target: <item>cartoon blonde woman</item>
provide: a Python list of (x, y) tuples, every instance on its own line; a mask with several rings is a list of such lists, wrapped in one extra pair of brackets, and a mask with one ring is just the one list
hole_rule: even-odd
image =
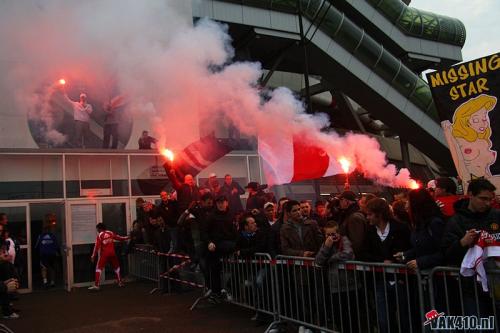
[(491, 178), (491, 173), (489, 168), (496, 160), (497, 152), (492, 150), (491, 151), (492, 143), (490, 139), (491, 133), (491, 128), (488, 113), (494, 109), (497, 103), (497, 98), (486, 94), (482, 94), (470, 99), (459, 106), (455, 111), (452, 124), (448, 121), (443, 121), (442, 124), (446, 138), (449, 144), (451, 153), (459, 174), (466, 181), (480, 177)]

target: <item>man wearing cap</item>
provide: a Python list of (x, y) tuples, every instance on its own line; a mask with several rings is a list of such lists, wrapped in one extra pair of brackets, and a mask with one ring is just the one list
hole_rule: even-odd
[(249, 182), (246, 188), (248, 191), (249, 195), (247, 200), (246, 209), (248, 211), (250, 211), (254, 209), (259, 209), (259, 210), (263, 208), (265, 201), (264, 192), (261, 190), (267, 187), (267, 186), (262, 185), (262, 186), (257, 182)]
[(217, 197), (220, 193), (221, 195), (221, 187), (217, 179), (217, 177), (216, 173), (213, 173), (213, 172), (209, 174), (209, 177), (205, 183), (205, 188), (207, 188), (213, 196)]
[(88, 144), (88, 142), (84, 142), (88, 139), (88, 134), (90, 131), (89, 123), (90, 119), (90, 114), (94, 111), (91, 105), (87, 103), (87, 95), (82, 92), (79, 97), (80, 98), (79, 102), (75, 102), (70, 99), (67, 95), (65, 95), (66, 99), (71, 105), (73, 109), (74, 120), (75, 124), (75, 147), (85, 148), (85, 144)]
[(340, 203), (340, 208), (341, 210), (339, 218), (340, 232), (348, 237), (352, 244), (355, 256), (357, 257), (362, 253), (365, 241), (368, 225), (365, 215), (360, 210), (355, 193), (351, 191), (344, 191), (339, 195)]

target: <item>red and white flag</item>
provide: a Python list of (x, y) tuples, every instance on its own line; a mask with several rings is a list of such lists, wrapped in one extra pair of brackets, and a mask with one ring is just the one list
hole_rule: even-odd
[(289, 136), (278, 134), (268, 136), (264, 139), (259, 136), (259, 153), (263, 160), (263, 167), (268, 185), (275, 185), (310, 179), (315, 179), (338, 174), (343, 172), (340, 164), (335, 156), (331, 156), (319, 146), (306, 141), (299, 135)]
[(218, 139), (212, 135), (208, 135), (192, 143), (178, 153), (173, 162), (167, 161), (164, 165), (167, 172), (173, 167), (182, 179), (187, 174), (195, 176), (210, 165), (230, 152), (233, 148), (226, 143), (222, 139)]

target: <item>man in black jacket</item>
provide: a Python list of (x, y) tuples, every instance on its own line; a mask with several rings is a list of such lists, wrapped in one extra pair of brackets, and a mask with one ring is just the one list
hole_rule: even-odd
[(240, 195), (242, 195), (246, 192), (244, 190), (237, 182), (233, 181), (231, 174), (226, 174), (224, 179), (224, 183), (219, 194), (225, 194), (229, 201), (229, 209), (231, 216), (235, 217), (234, 216), (242, 212), (243, 212), (243, 207), (241, 202)]
[(246, 205), (246, 209), (247, 211), (251, 211), (254, 209), (259, 209), (259, 210), (263, 208), (265, 201), (265, 194), (263, 191), (263, 189), (267, 188), (267, 185), (261, 185), (257, 182), (249, 182), (246, 188), (248, 191), (248, 197)]
[[(410, 231), (408, 225), (400, 223), (394, 220), (388, 203), (384, 199), (376, 198), (369, 201), (366, 206), (367, 214), (367, 219), (370, 225), (366, 234), (365, 241), (366, 245), (363, 249), (360, 256), (357, 260), (373, 262), (381, 262), (389, 264), (393, 262), (395, 253), (405, 251), (411, 248), (410, 237)], [(402, 331), (409, 331), (409, 325), (408, 310), (404, 286), (395, 274), (386, 274), (385, 271), (376, 276), (375, 286), (378, 322), (381, 332), (398, 331), (398, 322)], [(398, 307), (400, 312), (398, 318), (396, 314)]]
[[(442, 244), (442, 249), (444, 253), (447, 264), (455, 266), (460, 266), (467, 251), (476, 244), (481, 231), (486, 231), (499, 240), (500, 211), (491, 207), (492, 200), (495, 198), (495, 186), (485, 179), (475, 179), (470, 182), (468, 189), (468, 199), (463, 199), (456, 202), (455, 207), (456, 214), (449, 219), (443, 239)], [(491, 300), (488, 294), (482, 291), (475, 281), (475, 277), (466, 278), (462, 277), (462, 290), (464, 297), (464, 305), (465, 315), (474, 315), (484, 317), (492, 313), (491, 304)], [(474, 289), (476, 289), (478, 294), (478, 305), (475, 301), (475, 293)], [(493, 262), (486, 262), (485, 267), (495, 266)], [(477, 304), (479, 307), (480, 313), (477, 312)]]
[(234, 253), (236, 245), (236, 230), (228, 210), (228, 199), (223, 195), (219, 195), (216, 199), (216, 208), (213, 214), (209, 217), (207, 222), (208, 232), (208, 247), (207, 262), (209, 273), (208, 280), (208, 284), (212, 292), (210, 300), (215, 303), (219, 302), (221, 298), (220, 292), (222, 288), (220, 275), (222, 267), (220, 259), (223, 257)]
[(167, 251), (174, 252), (178, 251), (179, 247), (179, 238), (177, 221), (178, 219), (177, 202), (170, 199), (168, 194), (165, 190), (160, 193), (161, 200), (160, 204), (156, 206), (156, 216), (160, 216), (163, 220), (165, 226), (167, 227), (166, 232), (168, 232), (169, 237), (170, 241), (169, 248)]
[(364, 252), (366, 252), (366, 239), (368, 227), (368, 223), (364, 215), (360, 210), (355, 193), (351, 191), (343, 191), (339, 197), (340, 213), (339, 217), (340, 233), (348, 237), (352, 244), (352, 245), (356, 259)]
[(266, 235), (261, 231), (257, 228), (257, 224), (253, 215), (246, 213), (242, 218), (242, 225), (243, 229), (239, 233), (236, 245), (236, 254), (243, 257), (250, 257), (259, 252), (264, 253), (268, 252), (268, 247), (266, 243), (267, 239)]
[(193, 201), (198, 201), (200, 194), (199, 189), (195, 183), (195, 181), (192, 175), (188, 174), (184, 176), (184, 183), (180, 183), (176, 173), (175, 169), (171, 168), (168, 172), (168, 176), (172, 183), (172, 185), (177, 192), (177, 196), (178, 208), (180, 212), (185, 211)]

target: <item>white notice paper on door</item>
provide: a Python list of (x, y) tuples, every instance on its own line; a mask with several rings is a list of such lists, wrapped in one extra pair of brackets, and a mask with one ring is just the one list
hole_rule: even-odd
[(86, 205), (71, 205), (72, 234), (72, 242), (74, 245), (79, 244), (85, 244), (94, 243), (96, 235), (96, 230), (95, 228), (97, 223), (96, 214), (96, 204), (88, 204)]

